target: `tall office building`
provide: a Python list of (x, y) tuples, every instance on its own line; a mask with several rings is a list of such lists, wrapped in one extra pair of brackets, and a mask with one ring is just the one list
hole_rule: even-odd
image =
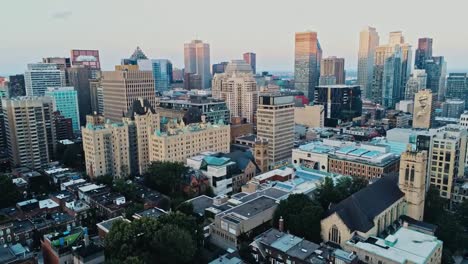
[(436, 56), (438, 57), (433, 57), (425, 61), (425, 68), (427, 75), (427, 88), (432, 90), (433, 93), (438, 95), (438, 99), (443, 99), (445, 94), (445, 88), (446, 68), (446, 64), (445, 60), (443, 56)]
[(360, 86), (356, 85), (351, 86), (347, 85), (328, 85), (326, 86), (319, 86), (315, 88), (314, 102), (313, 100), (314, 105), (322, 105), (325, 113), (325, 127), (334, 127), (343, 122), (350, 122), (354, 118), (362, 116), (362, 102)]
[(25, 84), (25, 79), (23, 74), (17, 74), (19, 75), (15, 75), (9, 76), (8, 89), (8, 96), (11, 98), (19, 96), (24, 96), (26, 95)]
[(399, 181), (399, 187), (401, 191), (405, 193), (405, 199), (407, 203), (407, 210), (406, 214), (416, 220), (421, 221), (423, 220), (426, 188), (427, 156), (427, 151), (415, 152), (410, 149), (405, 152), (403, 152), (400, 159)]
[(103, 89), (104, 117), (114, 122), (120, 122), (121, 118), (128, 110), (135, 100), (140, 98), (147, 99), (154, 108), (156, 104), (156, 100), (154, 90), (154, 80), (152, 71), (140, 71), (137, 65), (124, 65), (122, 66), (116, 66), (115, 71), (106, 71), (102, 72), (101, 84)]
[(322, 50), (316, 32), (297, 32), (295, 35), (295, 66), (294, 73), (295, 89), (304, 93), (305, 96), (311, 101), (313, 100), (314, 88), (319, 84), (320, 70), (320, 64), (322, 57)]
[(464, 176), (467, 139), (467, 130), (457, 125), (450, 125), (438, 129), (438, 133), (432, 138), (429, 156), (429, 181), (431, 185), (439, 189), (441, 198), (451, 199), (453, 184), (456, 179)]
[(75, 50), (71, 50), (71, 65), (74, 66), (79, 66), (79, 65), (87, 67), (91, 70), (91, 75), (93, 79), (98, 78), (100, 73), (101, 67), (100, 62), (99, 51), (97, 50), (83, 50), (73, 49)]
[(140, 70), (145, 71), (152, 71), (154, 80), (155, 88), (155, 94), (160, 96), (164, 92), (169, 91), (171, 87), (171, 83), (173, 82), (173, 71), (172, 64), (169, 60), (165, 59), (153, 59), (151, 60), (138, 60), (137, 64)]
[(334, 56), (322, 59), (321, 63), (320, 72), (320, 82), (322, 82), (322, 78), (333, 77), (334, 77), (335, 81), (335, 83), (325, 83), (329, 85), (338, 84), (345, 84), (345, 62), (344, 58), (338, 58)]
[(79, 109), (80, 117), (80, 123), (85, 125), (86, 116), (92, 113), (91, 104), (92, 106), (91, 100), (90, 81), (93, 77), (93, 73), (92, 69), (87, 66), (82, 65), (73, 66), (67, 69), (67, 73), (69, 84), (69, 86), (73, 87), (77, 92)]
[(387, 44), (376, 47), (373, 71), (373, 76), (371, 97), (374, 102), (379, 103), (388, 108), (393, 108), (396, 102), (398, 102), (400, 98), (401, 88), (401, 48), (399, 45)]
[(59, 69), (59, 67), (57, 64), (49, 63), (36, 63), (32, 64), (28, 64), (27, 69), (24, 76), (25, 80), (26, 94), (28, 96), (43, 96), (48, 87), (60, 87), (66, 85), (65, 71)]
[(59, 111), (66, 118), (71, 118), (72, 120), (73, 131), (78, 134), (80, 130), (80, 120), (77, 91), (72, 87), (51, 87), (45, 92), (45, 96), (53, 97), (54, 107), (54, 111)]
[(256, 54), (251, 52), (248, 52), (243, 54), (243, 60), (252, 67), (253, 74), (256, 74)]
[(249, 123), (253, 123), (255, 112), (257, 108), (257, 91), (256, 82), (251, 67), (244, 60), (233, 60), (226, 68), (225, 74), (216, 74), (213, 79), (212, 92), (213, 98), (225, 100), (231, 115), (231, 117), (239, 117), (246, 120)]
[(257, 112), (257, 138), (260, 140), (266, 140), (268, 143), (268, 148), (269, 164), (270, 168), (276, 168), (287, 164), (291, 161), (292, 149), (294, 146), (294, 97), (290, 95), (260, 95)]
[(466, 100), (464, 101), (468, 100), (468, 74), (466, 73), (450, 73), (448, 77), (447, 76), (446, 89), (446, 97), (449, 98), (456, 98)]
[(432, 38), (421, 38), (419, 39), (418, 40), (418, 47), (416, 51), (415, 58), (415, 69), (425, 69), (425, 61), (432, 58), (432, 42), (433, 42)]
[(459, 119), (461, 115), (464, 111), (466, 107), (466, 104), (465, 100), (459, 99), (447, 99), (441, 104), (442, 110), (442, 116), (445, 117)]
[(103, 115), (103, 112), (98, 112), (100, 111), (99, 106), (99, 102), (103, 103), (102, 102), (103, 98), (102, 97), (102, 87), (101, 83), (100, 78), (98, 79), (94, 79), (90, 80), (90, 95), (91, 109), (91, 113), (96, 114)]
[(379, 36), (375, 28), (371, 27), (368, 27), (360, 32), (360, 37), (358, 57), (358, 76), (357, 84), (361, 86), (362, 93), (364, 98), (371, 98), (372, 82), (373, 70), (375, 51), (379, 43)]
[(208, 43), (204, 43), (200, 40), (193, 40), (192, 42), (184, 44), (184, 53), (185, 73), (190, 73), (200, 75), (201, 79), (201, 88), (205, 89), (211, 87), (210, 58), (210, 47)]
[(216, 74), (224, 73), (226, 68), (228, 64), (228, 62), (219, 62), (221, 63), (213, 64), (212, 67), (212, 72), (213, 76)]
[(55, 129), (52, 123), (53, 103), (52, 99), (47, 97), (17, 97), (13, 99), (2, 99), (2, 109), (4, 117), (7, 145), (10, 162), (13, 167), (24, 166), (38, 169), (47, 164), (53, 158), (56, 146)]
[(425, 71), (426, 70), (415, 69), (408, 80), (406, 84), (405, 95), (404, 99), (407, 100), (412, 100), (414, 99), (414, 95), (421, 90), (426, 88), (427, 79), (427, 75)]
[(55, 137), (57, 142), (61, 141), (62, 140), (69, 140), (74, 138), (73, 127), (72, 122), (73, 124), (73, 122), (71, 118), (67, 118), (62, 115), (61, 115), (60, 111), (54, 111), (52, 117), (52, 123), (54, 127), (55, 131)]
[(435, 101), (434, 95), (431, 90), (427, 89), (423, 89), (416, 93), (414, 99), (413, 122), (413, 128), (420, 128), (427, 129), (431, 128), (434, 118), (434, 99)]

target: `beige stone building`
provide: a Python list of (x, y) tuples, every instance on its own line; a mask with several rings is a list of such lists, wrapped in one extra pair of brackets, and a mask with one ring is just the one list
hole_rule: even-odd
[(104, 123), (104, 117), (100, 116), (87, 116), (87, 124), (82, 130), (87, 174), (91, 177), (97, 177), (105, 175), (112, 175), (115, 177), (124, 177), (131, 174), (138, 174), (142, 175), (146, 170), (150, 162), (150, 155), (149, 151), (150, 147), (150, 137), (154, 132), (159, 130), (160, 121), (158, 115), (148, 101), (141, 99), (134, 101), (132, 105), (121, 122), (112, 122), (108, 120)]
[[(333, 77), (334, 82), (332, 83), (321, 83), (319, 84), (322, 85), (345, 84), (345, 59), (343, 58), (338, 58), (334, 56), (330, 56), (332, 57), (323, 58), (321, 61), (320, 74), (320, 78), (325, 77), (325, 78), (329, 77)], [(322, 79), (320, 79), (320, 83), (322, 81)]]
[(169, 123), (166, 132), (157, 131), (150, 136), (150, 161), (160, 161), (185, 162), (187, 158), (192, 157), (200, 153), (208, 151), (228, 153), (230, 150), (230, 126), (225, 124), (197, 123), (186, 125), (181, 121), (176, 123), (174, 122)]
[(423, 220), (426, 188), (427, 155), (427, 151), (415, 152), (410, 149), (401, 154), (399, 178), (399, 187), (405, 194), (405, 199), (407, 203), (407, 210), (406, 214), (414, 219), (421, 221)]
[(114, 122), (120, 122), (123, 116), (129, 109), (135, 100), (142, 98), (148, 100), (153, 108), (156, 106), (156, 100), (153, 73), (150, 71), (140, 71), (136, 65), (120, 65), (115, 67), (115, 71), (106, 71), (102, 72), (101, 84), (103, 91), (104, 117)]
[(258, 95), (256, 83), (251, 66), (242, 60), (234, 60), (228, 64), (224, 73), (214, 75), (212, 83), (212, 94), (213, 98), (225, 100), (232, 117), (239, 117), (246, 120), (249, 123), (253, 123), (255, 112), (257, 108), (257, 99)]
[(291, 161), (291, 155), (294, 144), (294, 100), (293, 96), (285, 95), (261, 95), (259, 98), (259, 102), (257, 112), (257, 139), (268, 140), (268, 145), (269, 165), (271, 169), (279, 166), (283, 166)]
[(329, 209), (321, 223), (321, 235), (324, 242), (332, 242), (342, 246), (356, 234), (364, 238), (372, 236), (376, 236), (387, 229), (394, 221), (398, 220), (401, 215), (405, 214), (406, 203), (405, 200), (405, 195), (398, 187), (398, 176), (390, 176), (379, 179), (374, 183), (347, 198)]
[(325, 118), (324, 113), (325, 113), (323, 105), (317, 105), (309, 106), (311, 105), (306, 105), (303, 107), (295, 107), (294, 110), (294, 122), (297, 124), (302, 125), (308, 127), (315, 128), (320, 127), (324, 127), (324, 120)]
[[(86, 172), (91, 178), (107, 175), (112, 175), (115, 177), (124, 177), (130, 174), (131, 163), (130, 156), (135, 154), (130, 152), (129, 127), (130, 124), (126, 122), (118, 123), (107, 122), (105, 125), (99, 122), (100, 118), (87, 118), (88, 122), (85, 127), (82, 128), (83, 146), (85, 156)], [(95, 123), (88, 121), (94, 121), (99, 121)]]
[(436, 187), (440, 190), (441, 197), (448, 199), (450, 199), (452, 194), (454, 181), (459, 178), (463, 178), (464, 174), (467, 146), (467, 130), (457, 125), (449, 125), (438, 129), (438, 133), (432, 138), (431, 146), (429, 154), (429, 184)]
[(434, 98), (431, 89), (423, 89), (416, 93), (414, 97), (413, 123), (413, 128), (421, 128), (428, 129), (430, 128), (434, 118)]

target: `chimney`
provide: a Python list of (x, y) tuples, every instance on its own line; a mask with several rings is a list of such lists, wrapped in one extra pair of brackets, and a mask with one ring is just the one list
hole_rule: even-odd
[(280, 232), (284, 232), (284, 218), (283, 220), (282, 215), (279, 220), (279, 230)]
[(85, 226), (84, 231), (84, 241), (85, 247), (88, 247), (89, 245), (89, 241), (90, 243), (89, 239), (88, 230)]

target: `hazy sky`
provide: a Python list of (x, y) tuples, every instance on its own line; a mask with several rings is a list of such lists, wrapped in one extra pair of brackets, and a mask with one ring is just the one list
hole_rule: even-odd
[(232, 0), (78, 0), (0, 0), (0, 74), (23, 73), (27, 63), (40, 61), (43, 56), (69, 56), (69, 49), (100, 49), (102, 68), (110, 69), (124, 57), (128, 57), (138, 44), (150, 58), (169, 58), (176, 67), (183, 67), (183, 43), (197, 37), (211, 44), (211, 63), (240, 58), (243, 52), (250, 51), (257, 53), (257, 70), (293, 71), (294, 49), (294, 31), (316, 30), (325, 56), (335, 55), (346, 58), (346, 69), (356, 69), (359, 30), (368, 25), (376, 27), (381, 37), (381, 43), (387, 42), (389, 31), (402, 30), (407, 41), (416, 47), (418, 37), (434, 37), (434, 55), (446, 55), (449, 70), (468, 69), (468, 0), (394, 0), (388, 1), (368, 0)]

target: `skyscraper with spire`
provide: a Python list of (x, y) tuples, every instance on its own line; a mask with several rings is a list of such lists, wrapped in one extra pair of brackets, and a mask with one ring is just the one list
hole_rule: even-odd
[(376, 48), (379, 44), (379, 36), (375, 28), (371, 27), (368, 27), (360, 32), (360, 39), (358, 57), (358, 78), (357, 82), (361, 87), (363, 97), (369, 99), (372, 97), (371, 95), (372, 79), (373, 73), (374, 57)]
[(304, 94), (311, 102), (314, 97), (314, 87), (319, 85), (320, 71), (320, 65), (322, 57), (322, 50), (317, 36), (317, 32), (308, 31), (306, 32), (297, 32), (295, 35), (295, 68), (294, 73), (295, 89), (304, 93)]
[(147, 60), (148, 58), (139, 46), (138, 45), (132, 55), (128, 58), (124, 59), (122, 59), (121, 64), (124, 65), (137, 65), (138, 60)]

